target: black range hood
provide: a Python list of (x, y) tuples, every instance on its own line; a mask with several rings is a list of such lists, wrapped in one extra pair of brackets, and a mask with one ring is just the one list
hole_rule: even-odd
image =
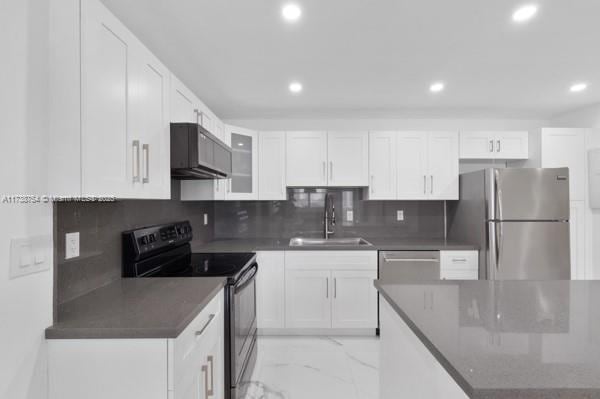
[(231, 148), (200, 125), (192, 123), (171, 123), (170, 132), (170, 141), (171, 177), (180, 180), (196, 180), (201, 179), (205, 180), (224, 179), (230, 176), (232, 169), (232, 153)]

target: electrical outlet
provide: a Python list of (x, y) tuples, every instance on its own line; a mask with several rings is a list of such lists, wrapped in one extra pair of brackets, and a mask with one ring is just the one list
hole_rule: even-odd
[(80, 255), (80, 232), (74, 232), (72, 233), (67, 233), (65, 237), (65, 259), (69, 259), (81, 256)]
[(203, 219), (204, 225), (208, 225), (208, 214), (205, 213), (203, 216)]
[(397, 210), (397, 221), (404, 221), (404, 211), (402, 210)]
[(352, 222), (353, 220), (353, 210), (347, 210), (346, 213), (346, 219), (348, 222)]

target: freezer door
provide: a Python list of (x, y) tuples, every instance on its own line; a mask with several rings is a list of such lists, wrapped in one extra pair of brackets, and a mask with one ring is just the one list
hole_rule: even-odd
[(570, 280), (570, 247), (569, 222), (488, 222), (489, 231), (488, 266), (487, 275), (489, 279), (500, 280)]
[(488, 220), (569, 220), (569, 172), (567, 168), (523, 169), (513, 168), (515, 169), (491, 169), (487, 171), (486, 179), (488, 202)]

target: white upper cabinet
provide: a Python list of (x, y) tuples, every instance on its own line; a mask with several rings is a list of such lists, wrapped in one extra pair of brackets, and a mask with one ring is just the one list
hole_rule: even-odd
[(130, 105), (131, 112), (130, 129), (134, 138), (140, 140), (141, 146), (141, 164), (140, 168), (141, 184), (136, 186), (138, 196), (145, 198), (170, 198), (170, 166), (169, 159), (170, 139), (169, 116), (169, 88), (170, 74), (167, 68), (140, 43), (134, 51), (134, 61), (131, 65), (134, 74), (130, 80), (133, 87), (130, 91), (131, 100)]
[(170, 118), (171, 122), (176, 123), (186, 122), (189, 123), (196, 123), (197, 117), (195, 111), (197, 108), (196, 98), (190, 90), (173, 75), (171, 77), (171, 113)]
[(229, 200), (258, 200), (258, 132), (238, 127), (226, 125), (226, 129), (231, 140), (232, 156), (232, 170), (231, 177), (228, 181), (225, 199)]
[(397, 193), (397, 173), (396, 140), (397, 132), (369, 132), (369, 182), (368, 199), (373, 200), (387, 200), (396, 199)]
[(402, 132), (397, 134), (397, 194), (396, 199), (412, 200), (427, 199), (429, 195), (427, 189), (428, 171), (427, 156), (428, 134), (425, 132)]
[(327, 186), (327, 133), (318, 131), (304, 132), (297, 131), (286, 133), (286, 154), (287, 158), (286, 165), (286, 182), (288, 186)]
[(433, 132), (428, 134), (428, 172), (429, 184), (428, 191), (429, 199), (450, 200), (459, 200), (459, 153), (458, 134), (454, 132)]
[(359, 186), (368, 186), (369, 145), (367, 132), (327, 132), (328, 167), (328, 186), (348, 187)]
[(369, 165), (368, 132), (316, 132), (287, 132), (287, 177), (286, 181), (288, 186), (329, 186), (346, 187), (367, 186), (369, 181), (368, 169)]
[(587, 176), (586, 169), (586, 138), (587, 130), (583, 129), (574, 129), (553, 128), (542, 130), (542, 167), (547, 168), (569, 167), (570, 197), (570, 201), (584, 201)]
[(504, 159), (508, 160), (515, 159), (526, 159), (529, 157), (528, 148), (529, 134), (525, 131), (479, 131), (475, 132), (460, 132), (460, 159)]
[(286, 136), (284, 132), (259, 132), (258, 158), (259, 200), (287, 200), (286, 189), (285, 173), (286, 167)]
[(81, 33), (82, 37), (81, 56), (82, 84), (81, 98), (82, 128), (81, 141), (82, 195), (115, 195), (122, 198), (134, 198), (134, 184), (140, 182), (141, 176), (140, 140), (130, 133), (128, 123), (128, 105), (130, 97), (128, 82), (131, 74), (132, 47), (134, 46), (134, 38), (130, 33), (99, 1), (83, 1), (81, 12)]

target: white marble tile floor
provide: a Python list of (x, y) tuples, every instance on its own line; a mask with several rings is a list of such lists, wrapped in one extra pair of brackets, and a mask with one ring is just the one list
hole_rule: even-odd
[(260, 336), (258, 340), (258, 357), (251, 383), (246, 399), (377, 399), (379, 395), (379, 339), (375, 337), (280, 337)]

